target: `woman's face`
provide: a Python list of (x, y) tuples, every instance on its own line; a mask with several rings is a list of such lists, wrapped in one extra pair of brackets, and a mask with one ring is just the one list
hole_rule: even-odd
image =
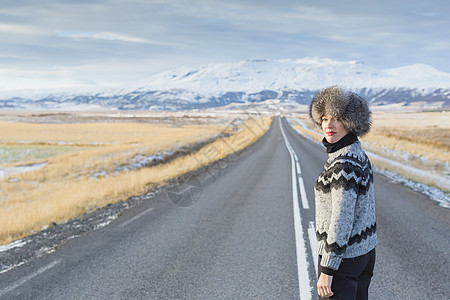
[(323, 116), (322, 119), (322, 129), (326, 140), (330, 143), (335, 143), (337, 142), (348, 133), (347, 129), (344, 126), (342, 122), (338, 119), (334, 118), (330, 116)]

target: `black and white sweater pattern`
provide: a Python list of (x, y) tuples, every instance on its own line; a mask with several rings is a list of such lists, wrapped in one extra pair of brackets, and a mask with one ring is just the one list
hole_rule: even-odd
[(342, 259), (355, 257), (366, 254), (374, 248), (377, 244), (374, 189), (372, 168), (369, 160), (362, 148), (360, 142), (357, 141), (330, 154), (322, 172), (317, 179), (315, 186), (316, 223), (316, 231), (318, 243), (318, 254), (322, 256), (320, 264), (324, 267), (336, 270), (338, 269)]

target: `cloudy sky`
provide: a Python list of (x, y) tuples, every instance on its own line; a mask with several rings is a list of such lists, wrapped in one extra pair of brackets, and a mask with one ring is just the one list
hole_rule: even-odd
[(381, 69), (403, 66), (416, 63), (426, 63), (442, 71), (450, 72), (450, 4), (447, 0), (221, 0), (8, 0), (0, 0), (0, 90), (81, 85), (112, 85), (132, 83), (159, 72), (183, 66), (193, 66), (221, 62), (234, 62), (248, 59), (322, 57), (338, 60), (359, 60), (372, 67)]

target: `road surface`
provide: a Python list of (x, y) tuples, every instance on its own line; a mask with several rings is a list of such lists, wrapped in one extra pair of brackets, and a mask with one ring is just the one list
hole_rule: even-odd
[[(285, 118), (275, 118), (271, 127), (265, 136), (248, 149), (215, 169), (193, 178), (178, 190), (162, 194), (131, 209), (105, 227), (65, 242), (55, 251), (0, 275), (0, 299), (303, 299), (317, 299), (314, 224), (314, 208), (313, 185), (327, 158), (324, 148), (301, 136), (291, 128)], [(445, 299), (449, 294), (450, 210), (439, 206), (419, 194), (376, 175), (375, 180), (379, 244), (375, 274), (371, 287), (371, 299)]]

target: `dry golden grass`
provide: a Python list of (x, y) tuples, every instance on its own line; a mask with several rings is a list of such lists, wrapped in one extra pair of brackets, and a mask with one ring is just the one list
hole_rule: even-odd
[[(392, 114), (382, 113), (374, 114), (373, 127), (372, 131), (366, 136), (362, 140), (370, 151), (388, 158), (395, 158), (399, 161), (418, 168), (443, 174), (446, 172), (446, 164), (450, 159), (450, 119), (448, 113), (436, 112), (431, 113), (400, 113)], [(411, 154), (407, 155), (399, 156), (398, 153)]]
[[(450, 159), (450, 122), (449, 113), (443, 112), (407, 113), (385, 113), (379, 112), (373, 114), (373, 125), (370, 133), (361, 139), (365, 149), (380, 156), (394, 160), (404, 164), (410, 166), (426, 171), (430, 171), (440, 176), (448, 176), (448, 162)], [(431, 178), (420, 178), (420, 176), (413, 175), (376, 158), (372, 158), (373, 165), (381, 169), (385, 169), (396, 172), (409, 179), (425, 183), (436, 186), (444, 190), (448, 191), (449, 187), (444, 186)], [(294, 116), (300, 119), (311, 129), (316, 130), (315, 139), (321, 140), (323, 136), (319, 133), (319, 129), (315, 128), (312, 122), (306, 114)], [(301, 126), (297, 125), (294, 127), (306, 135), (312, 133), (301, 128)]]
[[(246, 147), (261, 137), (271, 124), (271, 117), (259, 118), (249, 119), (239, 126), (239, 131), (230, 130), (232, 136), (220, 138), (193, 153), (176, 158), (164, 164), (113, 174), (118, 166), (125, 163), (136, 154), (151, 155), (157, 152), (170, 149), (177, 145), (184, 145), (208, 138), (224, 130), (225, 126), (185, 126), (178, 128), (145, 124), (62, 124), (58, 125), (26, 124), (1, 124), (20, 134), (20, 139), (39, 143), (59, 140), (89, 145), (107, 142), (108, 146), (100, 146), (82, 152), (62, 154), (48, 159), (48, 164), (41, 169), (14, 176), (19, 182), (13, 182), (6, 180), (0, 181), (1, 196), (0, 203), (0, 244), (4, 244), (20, 238), (40, 229), (53, 222), (58, 223), (72, 218), (92, 209), (125, 199), (133, 195), (139, 195), (180, 175), (198, 168)], [(12, 143), (17, 142), (14, 134), (5, 134), (9, 130), (2, 129), (6, 136), (2, 138)], [(92, 173), (105, 171), (111, 176), (93, 177)], [(28, 137), (23, 131), (28, 129)], [(34, 130), (29, 129), (38, 125)]]
[[(166, 139), (168, 135), (175, 136), (175, 139), (181, 139), (185, 136), (189, 137), (197, 135), (201, 136), (205, 132), (215, 131), (220, 130), (220, 126), (212, 126), (212, 128), (193, 126), (188, 126), (174, 127), (167, 125), (163, 125), (139, 123), (93, 123), (71, 124), (37, 124), (5, 122), (0, 122), (0, 143), (17, 144), (61, 145), (63, 146), (72, 145), (91, 146), (135, 144), (141, 144), (157, 140), (159, 144)], [(173, 144), (172, 139), (167, 143)]]

